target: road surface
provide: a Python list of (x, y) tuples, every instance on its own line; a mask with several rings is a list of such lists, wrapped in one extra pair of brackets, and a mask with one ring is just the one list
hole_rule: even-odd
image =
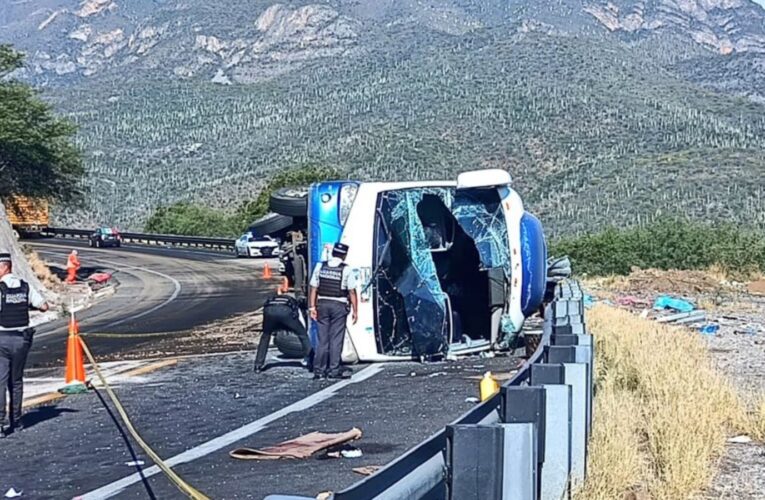
[[(81, 332), (119, 334), (125, 337), (100, 338), (90, 346), (96, 354), (105, 355), (151, 343), (152, 336), (148, 335), (142, 339), (141, 334), (184, 331), (220, 319), (259, 308), (273, 289), (275, 282), (262, 280), (262, 266), (267, 261), (273, 268), (277, 260), (237, 259), (231, 255), (203, 251), (125, 246), (121, 248), (89, 249), (84, 241), (70, 240), (45, 240), (32, 245), (44, 260), (63, 265), (71, 248), (78, 248), (83, 267), (116, 271), (115, 276), (120, 283), (115, 294), (77, 315)], [(28, 367), (59, 365), (64, 357), (68, 321), (64, 318), (38, 328)]]

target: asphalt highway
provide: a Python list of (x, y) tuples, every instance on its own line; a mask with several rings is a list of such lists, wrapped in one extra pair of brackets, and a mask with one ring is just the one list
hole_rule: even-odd
[[(44, 260), (63, 266), (72, 247), (78, 249), (82, 266), (89, 269), (111, 271), (119, 282), (116, 293), (77, 314), (81, 332), (117, 334), (113, 337), (100, 339), (91, 346), (96, 354), (103, 355), (139, 346), (151, 341), (152, 335), (141, 338), (142, 334), (183, 331), (220, 319), (259, 308), (273, 289), (275, 283), (262, 281), (262, 269), (265, 259), (237, 259), (232, 255), (204, 251), (134, 246), (118, 248), (90, 249), (84, 241), (72, 240), (47, 240), (31, 244)], [(60, 364), (64, 356), (68, 320), (62, 319), (38, 327), (28, 367)], [(276, 263), (275, 258), (267, 261), (273, 268)]]

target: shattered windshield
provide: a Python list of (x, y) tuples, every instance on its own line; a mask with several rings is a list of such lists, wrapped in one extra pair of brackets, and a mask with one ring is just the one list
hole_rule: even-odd
[(380, 195), (377, 208), (375, 257), (376, 269), (374, 280), (377, 305), (378, 343), (382, 352), (397, 355), (427, 356), (445, 352), (448, 345), (466, 338), (479, 339), (489, 334), (492, 311), (489, 296), (489, 271), (501, 267), (507, 277), (510, 271), (507, 229), (497, 189), (474, 189), (457, 191), (453, 188), (418, 188), (385, 192)]

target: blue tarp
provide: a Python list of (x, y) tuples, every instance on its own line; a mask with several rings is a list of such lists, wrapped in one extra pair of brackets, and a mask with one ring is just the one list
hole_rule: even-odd
[(662, 295), (656, 298), (653, 308), (657, 310), (666, 309), (672, 309), (679, 312), (692, 312), (695, 308), (691, 303), (687, 301), (665, 295)]

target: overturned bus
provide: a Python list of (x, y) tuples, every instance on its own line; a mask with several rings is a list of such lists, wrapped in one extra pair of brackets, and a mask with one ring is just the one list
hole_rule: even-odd
[[(428, 359), (510, 347), (523, 326), (524, 319), (540, 309), (546, 286), (546, 246), (540, 221), (524, 210), (521, 198), (512, 188), (510, 175), (505, 170), (481, 170), (461, 173), (456, 181), (400, 182), (368, 182), (336, 181), (313, 184), (307, 194), (307, 229), (309, 270), (326, 257), (326, 247), (338, 241), (350, 246), (346, 263), (359, 274), (359, 316), (356, 325), (349, 321), (343, 355), (344, 362), (406, 359)], [(316, 325), (311, 325), (311, 341), (315, 345)]]

